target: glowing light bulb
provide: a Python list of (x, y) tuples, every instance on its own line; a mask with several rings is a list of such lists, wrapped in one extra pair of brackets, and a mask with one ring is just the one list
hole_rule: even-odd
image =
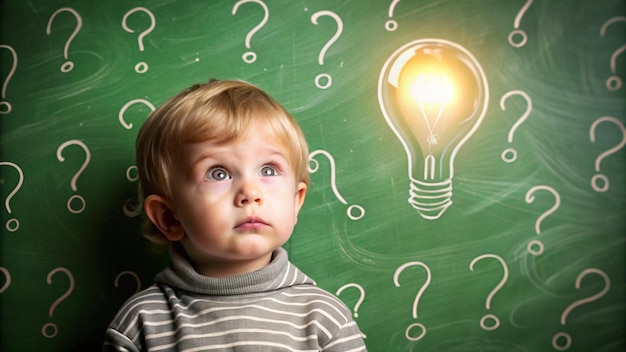
[(408, 170), (410, 182), (408, 202), (426, 219), (438, 219), (452, 203), (452, 179), (454, 175), (454, 161), (460, 148), (475, 132), (485, 116), (489, 95), (487, 81), (481, 66), (471, 53), (456, 43), (439, 39), (422, 39), (408, 43), (397, 50), (388, 58), (383, 67), (378, 81), (378, 98), (381, 110), (388, 124), (403, 145), (408, 157)]

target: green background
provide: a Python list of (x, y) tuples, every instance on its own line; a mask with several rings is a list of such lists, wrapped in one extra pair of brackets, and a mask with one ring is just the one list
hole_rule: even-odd
[[(139, 234), (140, 217), (128, 217), (123, 209), (134, 209), (137, 184), (126, 177), (126, 170), (134, 164), (134, 138), (151, 109), (146, 104), (132, 104), (121, 116), (134, 127), (127, 129), (120, 122), (120, 109), (133, 99), (144, 99), (155, 107), (187, 86), (215, 77), (245, 79), (268, 91), (297, 118), (307, 137), (318, 166), (294, 235), (286, 245), (291, 261), (333, 294), (346, 284), (359, 284), (366, 293), (349, 286), (339, 296), (356, 314), (369, 351), (553, 351), (552, 338), (561, 331), (572, 336), (569, 351), (623, 351), (625, 347), (626, 253), (626, 154), (623, 147), (600, 159), (600, 172), (610, 180), (608, 191), (598, 193), (590, 186), (600, 154), (622, 143), (626, 108), (626, 88), (608, 89), (605, 81), (613, 75), (626, 80), (626, 6), (623, 1), (525, 0), (389, 1), (265, 0), (269, 13), (268, 21), (251, 37), (249, 50), (244, 38), (265, 16), (259, 3), (243, 3), (233, 16), (234, 1), (154, 1), (4, 0), (0, 2), (0, 83), (5, 84), (0, 101), (11, 103), (11, 111), (0, 116), (0, 202), (0, 351), (97, 351), (106, 326), (122, 303), (139, 287), (146, 288), (169, 259)], [(406, 152), (384, 119), (377, 98), (378, 77), (387, 58), (404, 44), (424, 38), (438, 38), (462, 45), (479, 61), (487, 77), (490, 98), (484, 121), (456, 156), (452, 205), (437, 220), (426, 220), (407, 202), (409, 187)], [(66, 10), (54, 17), (49, 36), (45, 29), (53, 13), (66, 6), (77, 11), (83, 24), (67, 49), (75, 68), (63, 74), (64, 48), (78, 21)], [(533, 100), (530, 115), (516, 130), (510, 143), (507, 137), (528, 106), (520, 96), (507, 98), (504, 112), (499, 99), (512, 90), (522, 90)], [(132, 34), (121, 28), (124, 15), (137, 6), (145, 6), (155, 17), (155, 28), (143, 38), (144, 50), (139, 50), (139, 33), (151, 26), (146, 12), (135, 12), (127, 18)], [(321, 50), (339, 28), (335, 19), (321, 15), (316, 26), (310, 18), (323, 9), (340, 17), (343, 30), (319, 62)], [(86, 160), (86, 152), (76, 144), (63, 149), (64, 163), (56, 157), (58, 147), (74, 139), (88, 147), (90, 158), (72, 190), (71, 181)], [(517, 24), (528, 36), (522, 47), (511, 46), (507, 38)], [(481, 328), (478, 321), (487, 313), (499, 317), (500, 326), (491, 332)], [(65, 205), (74, 194), (85, 198), (85, 210), (73, 215)], [(318, 73), (332, 75), (332, 86), (322, 90), (313, 83)], [(517, 161), (505, 164), (500, 153), (510, 146), (518, 151)], [(545, 245), (542, 255), (529, 254), (527, 244), (538, 239)], [(596, 142), (590, 140), (590, 126), (601, 117), (612, 117), (617, 122), (601, 122), (595, 130)], [(412, 337), (425, 333), (417, 342), (406, 339), (405, 330), (413, 323), (423, 324), (410, 330)], [(391, 5), (398, 29), (385, 30)], [(241, 55), (250, 50), (258, 54), (255, 63), (244, 63)], [(355, 205), (365, 210), (362, 218), (354, 220), (348, 216)], [(551, 187), (560, 197), (558, 208), (540, 220), (557, 203), (554, 194), (538, 186)], [(494, 290), (505, 274), (497, 255), (505, 264), (509, 275), (501, 288)], [(399, 274), (399, 288), (394, 283), (394, 273), (406, 263), (414, 263)], [(148, 64), (148, 72), (138, 73), (133, 69), (140, 60)], [(601, 297), (588, 302), (580, 300), (601, 293)], [(526, 202), (527, 192), (535, 195), (534, 201)], [(417, 319), (412, 308), (417, 297)], [(608, 22), (604, 37), (599, 33)]]

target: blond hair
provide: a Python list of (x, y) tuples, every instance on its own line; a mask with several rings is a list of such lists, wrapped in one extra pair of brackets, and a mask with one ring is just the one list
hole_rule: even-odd
[[(152, 194), (160, 195), (172, 200), (172, 193), (169, 174), (174, 168), (175, 159), (182, 145), (204, 141), (219, 143), (227, 142), (237, 138), (247, 131), (253, 123), (260, 122), (268, 127), (265, 132), (285, 146), (289, 162), (295, 173), (296, 181), (309, 184), (308, 161), (308, 147), (303, 133), (296, 121), (280, 104), (259, 88), (247, 82), (236, 80), (212, 80), (207, 83), (194, 85), (171, 98), (151, 114), (141, 128), (136, 141), (136, 161), (140, 184), (140, 195), (142, 199)], [(147, 218), (143, 230), (144, 236), (156, 243), (170, 243)]]

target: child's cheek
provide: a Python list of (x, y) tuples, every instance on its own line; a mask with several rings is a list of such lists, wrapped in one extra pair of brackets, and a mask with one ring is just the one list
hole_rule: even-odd
[(202, 185), (200, 190), (203, 196), (208, 199), (218, 199), (222, 197), (228, 193), (232, 186), (231, 182), (207, 182)]
[(288, 179), (284, 177), (280, 176), (275, 176), (273, 177), (266, 177), (261, 180), (261, 184), (265, 187), (270, 190), (279, 190), (283, 188), (287, 188), (289, 184)]
[(278, 177), (270, 178), (262, 182), (265, 196), (266, 195), (274, 198), (279, 197), (285, 197), (289, 195), (293, 195), (295, 187), (295, 182), (293, 179), (286, 177)]

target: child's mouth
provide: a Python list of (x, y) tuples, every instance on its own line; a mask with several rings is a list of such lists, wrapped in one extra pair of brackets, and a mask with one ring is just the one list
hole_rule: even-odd
[(235, 228), (239, 230), (246, 231), (253, 230), (257, 230), (268, 226), (268, 224), (260, 218), (256, 217), (248, 217), (244, 219), (244, 220), (237, 224)]

